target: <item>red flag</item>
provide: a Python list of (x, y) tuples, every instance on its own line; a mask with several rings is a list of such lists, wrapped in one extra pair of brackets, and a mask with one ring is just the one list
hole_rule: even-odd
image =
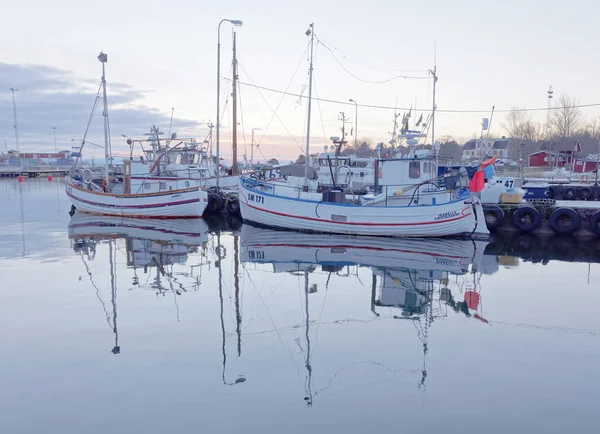
[(474, 173), (473, 177), (470, 182), (469, 187), (470, 191), (473, 192), (479, 192), (483, 190), (485, 186), (484, 173), (483, 171), (478, 171)]
[(490, 158), (482, 162), (481, 167), (481, 169), (485, 169), (484, 168), (489, 166), (494, 163), (497, 159), (496, 157), (492, 157), (494, 158)]

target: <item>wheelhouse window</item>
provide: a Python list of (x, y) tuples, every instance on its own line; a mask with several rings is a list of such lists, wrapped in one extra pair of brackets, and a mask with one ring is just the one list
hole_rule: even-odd
[(409, 163), (409, 178), (411, 179), (415, 179), (420, 178), (420, 162), (418, 161), (413, 161)]

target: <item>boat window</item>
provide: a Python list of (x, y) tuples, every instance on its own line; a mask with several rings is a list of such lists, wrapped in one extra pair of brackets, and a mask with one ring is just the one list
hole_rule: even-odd
[(162, 190), (166, 190), (166, 182), (159, 182), (159, 189)]
[(178, 153), (176, 156), (175, 160), (175, 164), (181, 164), (182, 155)]
[(200, 155), (198, 154), (194, 154), (194, 157), (193, 164), (199, 164), (200, 160)]
[(409, 178), (412, 179), (420, 178), (420, 162), (418, 161), (411, 161), (409, 165)]
[(151, 184), (149, 183), (144, 183), (144, 189), (148, 190), (151, 189)]

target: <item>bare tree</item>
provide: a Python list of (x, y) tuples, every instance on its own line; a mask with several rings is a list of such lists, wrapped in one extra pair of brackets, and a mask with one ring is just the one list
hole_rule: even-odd
[(592, 138), (596, 139), (600, 139), (600, 118), (594, 118), (587, 121), (583, 129), (585, 133), (586, 133)]
[(541, 125), (533, 121), (527, 111), (518, 108), (514, 108), (506, 115), (506, 121), (503, 126), (509, 137), (523, 141), (532, 142), (540, 139), (542, 130)]
[(549, 119), (549, 125), (554, 135), (563, 138), (570, 137), (575, 134), (582, 124), (583, 119), (581, 111), (577, 106), (579, 105), (579, 101), (575, 98), (562, 93), (558, 99), (558, 105), (550, 112)]

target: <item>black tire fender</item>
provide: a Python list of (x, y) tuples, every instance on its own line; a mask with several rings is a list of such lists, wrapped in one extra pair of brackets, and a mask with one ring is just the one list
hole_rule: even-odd
[(553, 211), (550, 217), (549, 222), (550, 226), (555, 233), (560, 234), (571, 234), (575, 232), (579, 229), (581, 222), (581, 217), (577, 212), (570, 208), (560, 208)]
[(593, 192), (592, 188), (588, 186), (585, 186), (581, 188), (579, 192), (579, 196), (582, 200), (586, 200), (590, 199), (593, 195), (594, 192)]
[(573, 187), (570, 186), (565, 188), (564, 189), (562, 192), (563, 197), (568, 200), (572, 200), (576, 198), (577, 196), (577, 190)]
[(596, 235), (600, 236), (600, 211), (596, 211), (598, 212), (594, 213), (590, 220), (590, 230), (594, 232)]
[(505, 224), (505, 218), (503, 210), (497, 206), (487, 206), (483, 208), (485, 219), (486, 225), (489, 230), (493, 230), (497, 229), (501, 227)]
[(210, 193), (208, 196), (207, 210), (210, 212), (217, 212), (223, 209), (223, 199), (219, 194), (215, 193)]
[(524, 206), (516, 209), (513, 214), (512, 219), (514, 226), (518, 229), (523, 232), (529, 232), (535, 229), (539, 226), (541, 219), (540, 214), (536, 208), (529, 206)]

